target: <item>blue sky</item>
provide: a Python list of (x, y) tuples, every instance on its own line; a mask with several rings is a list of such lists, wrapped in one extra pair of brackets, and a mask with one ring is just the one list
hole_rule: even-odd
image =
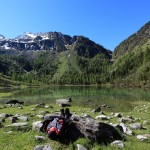
[(112, 50), (122, 41), (142, 27), (144, 24), (150, 20), (150, 0), (1, 0), (0, 5), (0, 34), (1, 34), (8, 38), (13, 38), (25, 32), (30, 32), (34, 33), (41, 32), (56, 31), (73, 36), (74, 35), (83, 35), (96, 42), (111, 50)]

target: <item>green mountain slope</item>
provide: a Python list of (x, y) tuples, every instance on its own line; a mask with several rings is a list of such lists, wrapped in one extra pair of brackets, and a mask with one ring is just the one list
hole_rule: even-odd
[(113, 80), (115, 84), (119, 84), (129, 86), (141, 86), (150, 87), (150, 22), (149, 22), (143, 26), (138, 32), (134, 34), (124, 41), (118, 46), (116, 48), (114, 52), (113, 57), (115, 61), (113, 65), (111, 70), (110, 75), (111, 80)]

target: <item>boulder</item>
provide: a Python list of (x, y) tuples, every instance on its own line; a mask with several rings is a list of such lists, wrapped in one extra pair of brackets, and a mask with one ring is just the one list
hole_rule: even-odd
[(74, 132), (69, 136), (72, 136), (73, 137), (76, 130), (77, 132), (78, 130), (78, 135), (75, 135), (79, 137), (84, 137), (88, 138), (93, 141), (100, 143), (104, 143), (106, 144), (110, 142), (115, 140), (119, 140), (123, 138), (122, 137), (116, 129), (112, 126), (108, 124), (100, 122), (90, 117), (82, 117), (73, 115), (71, 118), (73, 122), (72, 123), (76, 129), (75, 131), (74, 128), (68, 127), (71, 128)]

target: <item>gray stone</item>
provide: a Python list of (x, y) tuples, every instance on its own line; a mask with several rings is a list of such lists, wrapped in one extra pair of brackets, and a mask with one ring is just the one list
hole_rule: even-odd
[(51, 146), (49, 144), (47, 145), (40, 145), (35, 147), (34, 150), (52, 150)]
[(92, 111), (93, 112), (100, 112), (101, 110), (101, 106), (98, 106), (97, 108)]
[(6, 118), (12, 116), (12, 115), (4, 113), (2, 113), (1, 115), (0, 113), (0, 118)]
[(77, 150), (87, 150), (83, 145), (79, 144), (77, 144)]
[(119, 140), (115, 140), (115, 141), (111, 143), (111, 147), (113, 145), (117, 145), (119, 149), (120, 148), (124, 148), (124, 146), (123, 142)]
[[(109, 143), (109, 142), (114, 140), (118, 140), (122, 138), (118, 131), (112, 126), (108, 124), (104, 123), (98, 121), (93, 118), (89, 117), (81, 117), (76, 115), (72, 115), (71, 120), (72, 118), (72, 122), (73, 121), (71, 125), (75, 125), (76, 128), (74, 128), (70, 126), (71, 130), (68, 131), (70, 135), (70, 137), (78, 136), (78, 139), (80, 137), (85, 137), (95, 141), (95, 142), (102, 143)], [(78, 135), (77, 134), (78, 131)], [(76, 136), (75, 134), (76, 132)]]
[(28, 121), (28, 117), (26, 116), (20, 116), (16, 118), (20, 119), (18, 120), (24, 121)]
[(18, 118), (16, 117), (11, 117), (9, 118), (11, 122), (12, 123), (16, 123)]
[(36, 140), (38, 141), (42, 141), (46, 139), (44, 136), (35, 136)]
[(41, 119), (44, 119), (44, 116), (42, 115), (37, 115), (35, 116)]
[(45, 103), (39, 103), (41, 104), (36, 104), (35, 108), (42, 108), (43, 107), (44, 108), (45, 107)]
[(142, 129), (142, 127), (141, 123), (133, 123), (129, 125), (131, 126), (130, 127), (133, 129), (137, 130), (138, 129)]
[(55, 100), (57, 104), (66, 103), (72, 102), (68, 99), (57, 99), (59, 100)]
[(70, 102), (72, 102), (68, 99), (59, 99), (55, 101), (57, 102), (55, 103), (59, 104), (59, 106), (63, 107), (67, 107), (71, 106)]
[(47, 104), (45, 107), (46, 108), (50, 108)]
[(119, 113), (114, 113), (114, 115), (112, 116), (120, 118), (123, 116)]
[(128, 123), (132, 123), (133, 121), (134, 120), (128, 117), (123, 117), (118, 119), (120, 121), (118, 122)]
[(95, 117), (97, 118), (95, 119), (107, 120), (109, 120), (111, 118), (104, 115), (100, 115)]
[(9, 131), (5, 132), (5, 134), (10, 134), (14, 132), (12, 131)]
[(126, 133), (128, 135), (133, 135), (133, 133), (124, 123), (120, 123), (120, 125), (122, 128), (124, 133)]
[(140, 139), (138, 140), (143, 141), (148, 140), (148, 138), (146, 136), (142, 135), (137, 135), (137, 139)]
[(143, 125), (149, 125), (150, 124), (149, 121), (145, 120), (143, 121)]
[(41, 128), (43, 124), (42, 121), (35, 121), (37, 122), (33, 122), (32, 125), (32, 130), (40, 131), (40, 127)]
[(20, 122), (18, 123), (13, 123), (9, 125), (5, 126), (8, 127), (19, 127), (28, 126), (28, 123), (26, 122)]

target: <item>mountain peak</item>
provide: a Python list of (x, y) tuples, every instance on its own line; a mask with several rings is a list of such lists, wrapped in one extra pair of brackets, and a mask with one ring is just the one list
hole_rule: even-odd
[(0, 34), (0, 40), (4, 40), (6, 38), (4, 36)]

